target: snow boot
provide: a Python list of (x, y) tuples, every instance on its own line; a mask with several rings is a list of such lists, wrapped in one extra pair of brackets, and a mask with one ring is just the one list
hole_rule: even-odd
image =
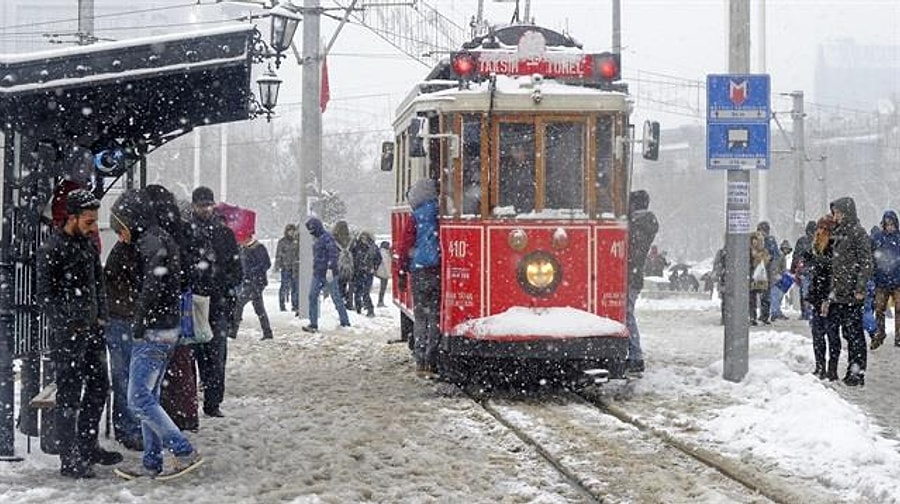
[(836, 360), (829, 360), (825, 377), (827, 379), (830, 381), (835, 381), (838, 379), (837, 370), (837, 366), (838, 364)]
[(826, 377), (825, 363), (821, 361), (816, 363), (815, 369), (813, 374), (821, 380), (825, 379)]

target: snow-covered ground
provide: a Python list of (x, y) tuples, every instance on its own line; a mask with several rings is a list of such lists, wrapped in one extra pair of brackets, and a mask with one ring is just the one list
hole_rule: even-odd
[[(577, 502), (584, 498), (535, 454), (466, 397), (453, 393), (448, 386), (416, 379), (406, 345), (386, 343), (399, 335), (397, 311), (380, 307), (375, 318), (351, 315), (352, 328), (340, 330), (330, 300), (323, 305), (322, 333), (311, 335), (299, 331), (304, 321), (278, 311), (274, 291), (266, 292), (276, 339), (263, 342), (253, 310), (248, 304), (239, 338), (230, 342), (224, 419), (202, 418), (200, 432), (189, 435), (208, 462), (194, 474), (172, 482), (122, 481), (100, 466), (98, 479), (75, 482), (58, 476), (58, 458), (35, 450), (25, 453), (25, 438), (18, 436), (16, 450), (26, 461), (0, 465), (0, 502), (141, 502), (153, 500), (202, 503), (243, 502)], [(637, 310), (648, 367), (642, 380), (606, 385), (612, 398), (651, 425), (808, 486), (808, 491), (822, 490), (822, 500), (870, 503), (900, 502), (900, 456), (897, 422), (878, 424), (863, 408), (869, 399), (897, 402), (896, 393), (876, 398), (865, 397), (891, 376), (871, 367), (866, 388), (852, 389), (818, 380), (808, 373), (813, 367), (809, 333), (798, 321), (755, 330), (750, 334), (750, 372), (740, 384), (722, 380), (722, 334), (715, 301), (683, 300), (639, 300)], [(878, 363), (895, 360), (900, 348), (879, 349)], [(138, 464), (139, 453), (127, 452), (126, 464)]]

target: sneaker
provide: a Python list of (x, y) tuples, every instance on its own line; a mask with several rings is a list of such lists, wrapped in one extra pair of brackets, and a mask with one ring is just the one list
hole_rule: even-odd
[(305, 332), (312, 333), (316, 333), (318, 332), (318, 328), (317, 326), (307, 325), (308, 326), (303, 326), (302, 329)]
[(180, 477), (191, 472), (203, 464), (204, 460), (195, 449), (194, 451), (184, 455), (176, 455), (174, 464), (171, 470), (160, 473), (156, 478), (158, 481), (166, 481)]
[(864, 374), (860, 373), (856, 374), (849, 374), (843, 379), (843, 383), (847, 386), (853, 387), (856, 386), (864, 386), (865, 384)]
[(113, 473), (123, 479), (127, 480), (131, 480), (139, 478), (155, 478), (162, 473), (162, 468), (151, 468), (141, 465), (137, 467), (118, 467), (114, 468)]
[(93, 463), (103, 465), (114, 465), (122, 462), (123, 456), (118, 452), (106, 450), (98, 446), (94, 450), (90, 455), (90, 462)]
[(875, 350), (880, 347), (883, 343), (885, 339), (885, 334), (876, 334), (872, 336), (870, 347), (871, 350)]

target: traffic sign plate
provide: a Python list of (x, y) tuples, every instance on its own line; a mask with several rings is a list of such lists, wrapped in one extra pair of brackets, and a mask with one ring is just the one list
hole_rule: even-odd
[(769, 169), (770, 154), (768, 149), (770, 132), (768, 123), (752, 122), (707, 122), (707, 169)]
[(768, 74), (713, 74), (707, 76), (707, 120), (711, 122), (716, 121), (763, 121), (768, 122), (770, 118), (770, 78)]

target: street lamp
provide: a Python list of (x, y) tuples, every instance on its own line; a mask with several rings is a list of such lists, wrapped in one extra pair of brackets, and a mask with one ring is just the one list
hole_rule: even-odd
[(279, 4), (271, 10), (270, 14), (271, 20), (270, 45), (275, 52), (275, 60), (276, 68), (280, 67), (280, 60), (284, 57), (283, 53), (290, 48), (291, 43), (298, 25), (302, 19), (300, 15), (294, 10), (285, 6), (285, 4)]
[(267, 121), (271, 121), (271, 118), (274, 113), (273, 110), (276, 105), (280, 86), (282, 81), (275, 73), (270, 64), (267, 70), (257, 81), (259, 88), (260, 104), (265, 111)]

